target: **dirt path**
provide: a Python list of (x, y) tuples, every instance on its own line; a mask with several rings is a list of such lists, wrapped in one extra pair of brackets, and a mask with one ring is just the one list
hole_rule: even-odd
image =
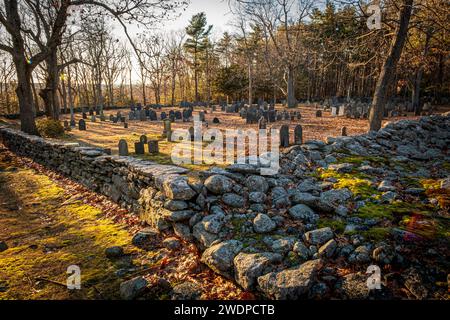
[[(142, 227), (134, 216), (129, 214), (104, 198), (93, 193), (75, 183), (41, 167), (27, 159), (18, 158), (0, 146), (0, 242), (5, 242), (9, 249), (0, 252), (0, 299), (119, 299), (119, 285), (137, 274), (145, 276), (152, 283), (157, 283), (159, 279), (164, 278), (173, 286), (186, 281), (195, 282), (201, 287), (204, 299), (216, 299), (239, 298), (242, 293), (231, 283), (215, 275), (198, 262), (198, 253), (189, 244), (184, 244), (181, 250), (171, 251), (160, 245), (164, 237), (155, 239), (148, 250), (142, 250), (131, 245), (133, 234)], [(80, 266), (82, 290), (68, 290), (65, 285), (67, 280), (67, 268), (72, 265)], [(121, 246), (126, 254), (117, 259), (108, 259), (104, 251), (111, 246)], [(155, 293), (149, 290), (146, 298), (157, 299), (166, 299), (171, 297), (167, 294)]]

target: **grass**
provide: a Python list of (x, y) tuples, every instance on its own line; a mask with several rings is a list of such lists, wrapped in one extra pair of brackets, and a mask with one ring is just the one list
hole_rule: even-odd
[[(88, 299), (97, 298), (100, 291), (103, 296), (117, 297), (119, 280), (115, 276), (116, 264), (106, 258), (104, 252), (106, 248), (117, 245), (124, 246), (128, 253), (134, 253), (136, 249), (130, 246), (132, 236), (123, 227), (103, 217), (101, 210), (81, 202), (68, 200), (63, 190), (45, 176), (37, 174), (30, 170), (20, 169), (15, 172), (0, 172), (0, 199), (4, 207), (0, 219), (0, 238), (7, 242), (9, 249), (0, 254), (0, 281), (6, 281), (8, 288), (5, 292), (0, 292), (0, 299)], [(37, 285), (36, 278), (44, 278), (64, 284), (67, 278), (66, 270), (71, 265), (78, 265), (81, 269), (82, 290), (70, 291), (64, 287), (44, 282)]]

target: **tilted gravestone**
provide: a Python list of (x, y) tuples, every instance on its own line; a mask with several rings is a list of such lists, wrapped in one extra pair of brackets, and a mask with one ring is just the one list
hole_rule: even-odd
[(263, 117), (262, 116), (259, 120), (258, 124), (259, 128), (259, 130), (266, 130), (267, 128), (267, 122), (265, 118)]
[(84, 119), (80, 119), (79, 122), (79, 130), (82, 131), (86, 131), (86, 123)]
[(128, 144), (127, 144), (126, 140), (122, 139), (119, 142), (118, 149), (119, 147), (119, 156), (128, 156), (129, 154), (128, 148)]
[(301, 145), (303, 142), (303, 130), (301, 125), (297, 125), (294, 130), (294, 144), (299, 145)]
[(283, 147), (289, 147), (289, 126), (285, 125), (282, 125), (280, 129), (280, 146)]
[(143, 155), (145, 152), (144, 147), (144, 143), (140, 142), (135, 142), (135, 154), (139, 155)]
[(144, 144), (146, 144), (148, 141), (148, 139), (146, 135), (141, 135), (140, 138), (140, 142)]
[(158, 154), (159, 152), (159, 144), (158, 140), (150, 140), (148, 143), (148, 147), (150, 155), (151, 154)]

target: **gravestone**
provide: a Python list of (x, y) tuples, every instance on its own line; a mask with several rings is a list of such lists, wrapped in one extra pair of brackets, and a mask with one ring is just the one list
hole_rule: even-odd
[(145, 152), (144, 147), (144, 143), (140, 142), (135, 142), (135, 154), (139, 155), (143, 155)]
[(341, 132), (341, 136), (347, 136), (347, 129), (344, 125), (344, 127), (342, 127)]
[(201, 122), (205, 122), (205, 112), (203, 111), (202, 110), (199, 114), (199, 119)]
[(338, 113), (338, 108), (336, 107), (331, 107), (331, 115), (334, 117), (336, 117)]
[(165, 120), (167, 117), (167, 116), (166, 112), (161, 112), (161, 120)]
[(150, 140), (148, 143), (148, 147), (150, 155), (151, 154), (158, 154), (159, 152), (159, 147), (158, 140)]
[(121, 139), (118, 146), (119, 148), (119, 156), (129, 156), (128, 145), (126, 141), (127, 140)]
[(72, 118), (70, 121), (70, 126), (73, 127), (71, 128), (76, 127), (76, 123), (75, 119)]
[(94, 115), (94, 112), (92, 108), (90, 109), (89, 110), (89, 115), (92, 116)]
[(142, 121), (146, 121), (146, 114), (145, 110), (140, 110), (139, 115), (139, 120)]
[(96, 117), (97, 116), (93, 115), (91, 117), (91, 122), (96, 122)]
[(114, 120), (114, 116), (111, 114), (110, 113), (109, 119), (112, 123)]
[(188, 129), (189, 133), (191, 142), (192, 141), (194, 141), (195, 136), (195, 132), (194, 127), (191, 127)]
[(263, 117), (261, 117), (258, 123), (259, 129), (260, 130), (266, 130), (267, 128), (267, 122), (265, 118)]
[(146, 144), (148, 141), (148, 139), (146, 135), (141, 135), (140, 140), (141, 143)]
[(282, 125), (280, 129), (280, 146), (283, 147), (289, 147), (289, 126), (285, 125)]
[(213, 119), (213, 123), (216, 124), (220, 124), (220, 120), (216, 117)]
[(301, 125), (297, 125), (294, 130), (294, 144), (297, 145), (301, 145), (303, 142), (303, 130)]
[(126, 122), (126, 117), (122, 116), (120, 119), (121, 122), (124, 123)]
[(149, 117), (150, 121), (157, 121), (157, 114), (155, 110), (149, 110)]
[(64, 130), (70, 130), (69, 122), (66, 120), (64, 122)]
[(321, 110), (317, 110), (316, 113), (316, 117), (322, 117), (322, 111)]
[(124, 129), (128, 129), (128, 123), (126, 122), (123, 123)]
[(296, 113), (297, 119), (297, 120), (301, 120), (302, 117), (300, 112), (298, 112)]
[(182, 118), (182, 113), (180, 111), (176, 111), (175, 114), (175, 119), (177, 120), (181, 120)]
[(106, 118), (104, 114), (102, 113), (100, 116), (100, 120), (101, 122), (105, 122), (106, 120)]
[(283, 117), (283, 114), (281, 113), (277, 113), (276, 118), (277, 121), (282, 121)]
[(86, 112), (84, 112), (82, 113), (82, 117), (85, 121), (87, 119), (87, 115)]
[(112, 122), (116, 124), (118, 122), (118, 118), (117, 117), (113, 117), (112, 121), (114, 121)]
[(272, 123), (276, 122), (276, 111), (274, 110), (269, 110), (268, 113), (268, 121)]
[(164, 122), (164, 126), (163, 137), (167, 138), (167, 141), (170, 142), (171, 142), (172, 131), (171, 126), (171, 121), (168, 119), (167, 118)]
[(79, 130), (82, 131), (86, 131), (86, 123), (84, 119), (80, 119), (79, 122)]

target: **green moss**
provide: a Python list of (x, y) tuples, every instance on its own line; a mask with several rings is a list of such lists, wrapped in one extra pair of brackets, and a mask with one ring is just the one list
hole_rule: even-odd
[(347, 157), (341, 158), (338, 161), (338, 163), (349, 163), (357, 165), (361, 165), (364, 162), (368, 162), (372, 164), (373, 165), (387, 165), (389, 164), (389, 160), (385, 158), (381, 157), (371, 156), (356, 156), (352, 155)]
[(361, 218), (366, 219), (378, 219), (382, 220), (385, 219), (389, 220), (393, 220), (403, 215), (408, 215), (418, 213), (418, 214), (429, 215), (433, 213), (434, 207), (421, 204), (413, 203), (409, 203), (399, 201), (389, 204), (379, 204), (369, 203), (359, 209), (356, 215)]
[(335, 219), (325, 218), (321, 218), (318, 223), (318, 227), (320, 228), (329, 227), (334, 231), (337, 233), (343, 233), (345, 229), (345, 225), (346, 226), (344, 222)]
[(362, 234), (364, 238), (369, 239), (375, 241), (380, 241), (384, 240), (389, 237), (391, 230), (391, 228), (378, 227), (374, 227), (366, 231), (362, 231), (361, 234)]

